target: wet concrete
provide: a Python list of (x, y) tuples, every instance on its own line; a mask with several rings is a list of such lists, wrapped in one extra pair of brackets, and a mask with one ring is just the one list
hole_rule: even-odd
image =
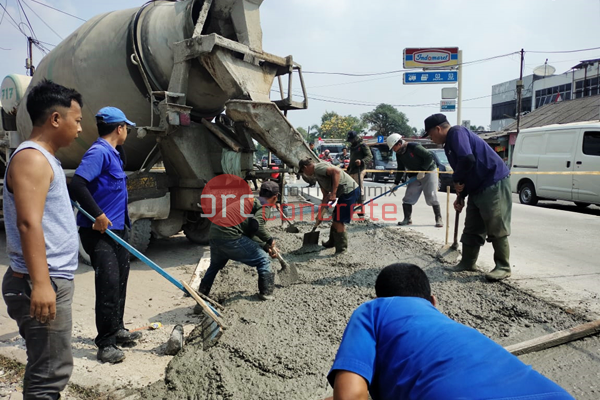
[[(257, 299), (257, 275), (255, 269), (232, 262), (218, 275), (211, 295), (228, 308), (223, 315), (228, 327), (217, 346), (203, 351), (197, 333), (192, 332), (184, 349), (170, 363), (166, 370), (165, 379), (143, 390), (140, 397), (158, 399), (319, 399), (332, 394), (325, 377), (332, 363), (345, 326), (353, 310), (362, 303), (374, 297), (374, 283), (379, 270), (393, 262), (411, 262), (423, 267), (432, 282), (432, 289), (438, 298), (440, 310), (457, 321), (475, 328), (504, 346), (583, 323), (583, 318), (560, 309), (502, 283), (488, 284), (480, 272), (450, 273), (434, 258), (438, 249), (419, 234), (390, 229), (370, 223), (354, 224), (349, 227), (350, 253), (335, 257), (333, 249), (307, 253), (295, 251), (301, 248), (303, 234), (310, 230), (312, 224), (299, 221), (300, 234), (285, 233), (278, 222), (271, 225), (284, 259), (297, 264), (301, 281), (289, 287), (276, 289), (276, 301), (262, 302)], [(549, 367), (546, 371), (551, 379), (558, 380), (561, 371)], [(321, 226), (321, 239), (327, 239), (329, 226)], [(545, 360), (540, 359), (540, 365), (544, 367)], [(580, 393), (589, 391), (578, 388)]]

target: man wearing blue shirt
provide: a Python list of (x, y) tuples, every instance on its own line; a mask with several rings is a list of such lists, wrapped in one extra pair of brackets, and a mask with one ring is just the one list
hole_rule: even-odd
[(487, 240), (493, 244), (495, 268), (485, 276), (489, 281), (497, 281), (507, 278), (512, 274), (509, 260), (510, 252), (508, 239), (511, 229), (512, 196), (509, 171), (504, 162), (491, 147), (478, 136), (462, 126), (451, 126), (443, 114), (433, 114), (425, 120), (425, 136), (429, 135), (434, 143), (443, 145), (449, 162), (454, 171), (453, 179), (456, 191), (459, 195), (453, 205), (458, 213), (464, 208), (464, 199), (468, 196), (465, 224), (461, 239), (463, 251), (461, 261), (452, 270), (457, 271), (474, 271), (480, 248)]
[(141, 332), (130, 332), (125, 329), (123, 319), (129, 270), (129, 255), (126, 249), (103, 233), (110, 227), (112, 231), (127, 242), (130, 223), (128, 213), (127, 177), (124, 171), (125, 160), (122, 146), (127, 137), (129, 126), (136, 126), (133, 122), (129, 121), (121, 110), (113, 107), (104, 107), (96, 116), (99, 137), (85, 154), (71, 182), (70, 189), (72, 198), (80, 203), (82, 207), (97, 220), (93, 223), (80, 213), (77, 218), (82, 245), (90, 257), (95, 273), (96, 302), (95, 306), (97, 334), (95, 342), (98, 347), (97, 359), (103, 362), (118, 363), (125, 359), (125, 353), (115, 345), (131, 342), (141, 337)]
[(368, 399), (369, 393), (374, 400), (416, 399), (421, 400), (484, 399), (562, 400), (573, 399), (564, 389), (526, 365), (499, 345), (476, 330), (456, 322), (435, 309), (436, 299), (431, 293), (428, 277), (417, 265), (400, 263), (388, 266), (382, 270), (377, 278), (375, 286), (377, 298), (361, 305), (355, 310), (348, 323), (328, 379), (334, 390), (334, 399)]

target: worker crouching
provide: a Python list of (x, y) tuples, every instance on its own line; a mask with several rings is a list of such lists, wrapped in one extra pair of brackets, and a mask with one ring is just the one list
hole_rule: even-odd
[(345, 225), (351, 221), (355, 205), (360, 201), (360, 189), (354, 180), (346, 173), (339, 168), (323, 162), (315, 164), (312, 159), (309, 158), (299, 161), (299, 171), (309, 177), (314, 177), (317, 181), (322, 191), (323, 197), (317, 218), (323, 219), (322, 213), (323, 207), (328, 204), (332, 204), (337, 200), (337, 204), (333, 211), (333, 218), (329, 240), (321, 244), (325, 247), (330, 248), (335, 247), (335, 253), (340, 254), (346, 252), (348, 247), (348, 238), (345, 229)]

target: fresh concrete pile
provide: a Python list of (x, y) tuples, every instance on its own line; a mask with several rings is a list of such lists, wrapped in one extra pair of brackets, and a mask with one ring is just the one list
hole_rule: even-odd
[[(374, 283), (380, 268), (395, 262), (412, 262), (422, 267), (429, 276), (443, 312), (460, 322), (473, 327), (504, 345), (535, 337), (548, 332), (568, 328), (583, 321), (576, 317), (504, 284), (488, 284), (480, 273), (449, 273), (433, 258), (438, 248), (417, 235), (368, 223), (354, 224), (349, 227), (350, 253), (333, 258), (333, 249), (313, 253), (293, 252), (301, 247), (303, 233), (310, 231), (309, 223), (298, 222), (301, 234), (285, 233), (275, 221), (272, 228), (285, 258), (298, 266), (301, 280), (297, 284), (276, 290), (276, 301), (262, 302), (256, 299), (257, 274), (253, 268), (234, 263), (229, 264), (218, 276), (211, 295), (227, 307), (224, 317), (228, 327), (217, 346), (204, 351), (197, 333), (192, 331), (184, 348), (169, 364), (164, 380), (143, 390), (141, 398), (164, 399), (318, 399), (332, 394), (326, 378), (348, 319), (357, 305), (374, 298)], [(328, 229), (323, 228), (321, 235), (327, 237)]]

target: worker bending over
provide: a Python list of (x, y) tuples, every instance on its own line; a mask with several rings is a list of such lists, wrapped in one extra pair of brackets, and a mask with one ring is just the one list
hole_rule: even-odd
[(469, 399), (530, 399), (559, 400), (574, 399), (565, 390), (524, 363), (501, 346), (474, 329), (461, 324), (447, 317), (436, 309), (436, 299), (431, 293), (429, 279), (417, 265), (402, 263), (388, 265), (380, 272), (375, 285), (377, 298), (361, 305), (353, 313), (346, 328), (328, 379), (334, 390), (334, 399), (368, 399), (370, 395), (373, 400), (423, 399), (434, 400)]
[(333, 211), (333, 219), (328, 242), (322, 242), (323, 247), (330, 248), (336, 247), (335, 253), (340, 254), (346, 252), (348, 247), (348, 239), (344, 224), (348, 223), (352, 220), (353, 210), (359, 200), (359, 196), (360, 192), (357, 184), (350, 176), (339, 168), (323, 162), (315, 164), (311, 158), (300, 160), (299, 165), (299, 172), (316, 179), (322, 191), (323, 197), (317, 218), (322, 218), (322, 213), (323, 207), (329, 203), (333, 203), (337, 199), (337, 204)]

